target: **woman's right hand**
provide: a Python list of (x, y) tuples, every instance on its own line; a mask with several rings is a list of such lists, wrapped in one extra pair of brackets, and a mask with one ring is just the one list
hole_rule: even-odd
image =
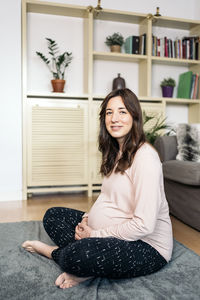
[(75, 227), (75, 238), (76, 240), (80, 240), (81, 238), (78, 234), (78, 232), (83, 230), (82, 227), (83, 229), (83, 225), (88, 225), (88, 217), (84, 217), (80, 223)]

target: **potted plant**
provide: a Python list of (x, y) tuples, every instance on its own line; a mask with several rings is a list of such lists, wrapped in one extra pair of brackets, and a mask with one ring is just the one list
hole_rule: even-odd
[(117, 32), (118, 33), (114, 33), (110, 36), (107, 36), (106, 39), (105, 44), (110, 47), (111, 52), (121, 52), (121, 47), (124, 43), (124, 39), (122, 35), (121, 34)]
[(48, 44), (49, 54), (51, 57), (50, 59), (48, 58), (40, 52), (35, 51), (37, 52), (36, 53), (45, 63), (52, 74), (54, 79), (50, 81), (52, 82), (53, 92), (63, 92), (65, 83), (64, 76), (65, 78), (65, 71), (68, 66), (71, 62), (72, 58), (72, 53), (66, 52), (62, 54), (58, 55), (58, 48), (57, 43), (53, 40), (49, 38), (46, 38)]
[(155, 141), (158, 136), (169, 135), (173, 132), (174, 132), (174, 130), (170, 125), (166, 124), (166, 118), (163, 119), (161, 116), (159, 117), (155, 115), (147, 115), (145, 111), (143, 111), (143, 119), (144, 131), (146, 138), (149, 143), (153, 145)]
[(176, 85), (176, 83), (174, 79), (169, 77), (170, 78), (167, 78), (163, 79), (160, 85), (162, 89), (162, 93), (163, 97), (171, 97), (173, 96), (173, 92), (174, 88)]

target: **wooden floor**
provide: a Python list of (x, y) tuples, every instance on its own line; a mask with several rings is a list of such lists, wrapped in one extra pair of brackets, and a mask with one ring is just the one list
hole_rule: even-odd
[[(77, 209), (84, 211), (88, 211), (91, 206), (93, 202), (97, 197), (97, 195), (94, 195), (93, 199), (88, 199), (85, 194), (77, 193), (79, 194), (71, 194), (49, 195), (41, 195), (35, 196), (30, 199), (26, 201), (18, 201), (0, 202), (0, 222), (14, 222), (23, 221), (38, 220), (42, 220), (44, 214), (47, 209), (54, 206), (62, 206)], [(188, 226), (184, 224), (175, 218), (171, 217), (173, 229), (174, 238), (195, 252), (200, 256), (200, 232), (195, 230)]]

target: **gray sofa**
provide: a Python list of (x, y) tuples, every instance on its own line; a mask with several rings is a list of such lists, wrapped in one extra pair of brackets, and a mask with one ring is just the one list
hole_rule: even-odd
[(182, 161), (176, 160), (176, 156), (178, 152), (177, 147), (177, 141), (176, 136), (163, 136), (157, 138), (155, 142), (154, 146), (157, 150), (160, 156), (163, 166), (164, 182), (166, 197), (168, 201), (169, 205), (170, 213), (185, 223), (196, 229), (200, 231), (200, 163), (193, 162), (187, 161)]

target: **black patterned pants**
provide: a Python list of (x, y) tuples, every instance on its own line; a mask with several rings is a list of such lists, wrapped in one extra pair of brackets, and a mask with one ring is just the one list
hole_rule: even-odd
[(67, 208), (57, 207), (48, 209), (43, 220), (44, 227), (48, 235), (59, 248), (52, 252), (52, 257), (56, 263), (60, 266), (63, 271), (80, 277), (91, 277), (124, 278), (129, 278), (149, 274), (157, 271), (163, 267), (167, 262), (155, 249), (148, 244), (140, 240), (136, 241), (127, 241), (118, 239), (114, 237), (102, 238), (85, 238), (77, 241), (74, 237), (76, 225), (81, 222), (84, 212)]

